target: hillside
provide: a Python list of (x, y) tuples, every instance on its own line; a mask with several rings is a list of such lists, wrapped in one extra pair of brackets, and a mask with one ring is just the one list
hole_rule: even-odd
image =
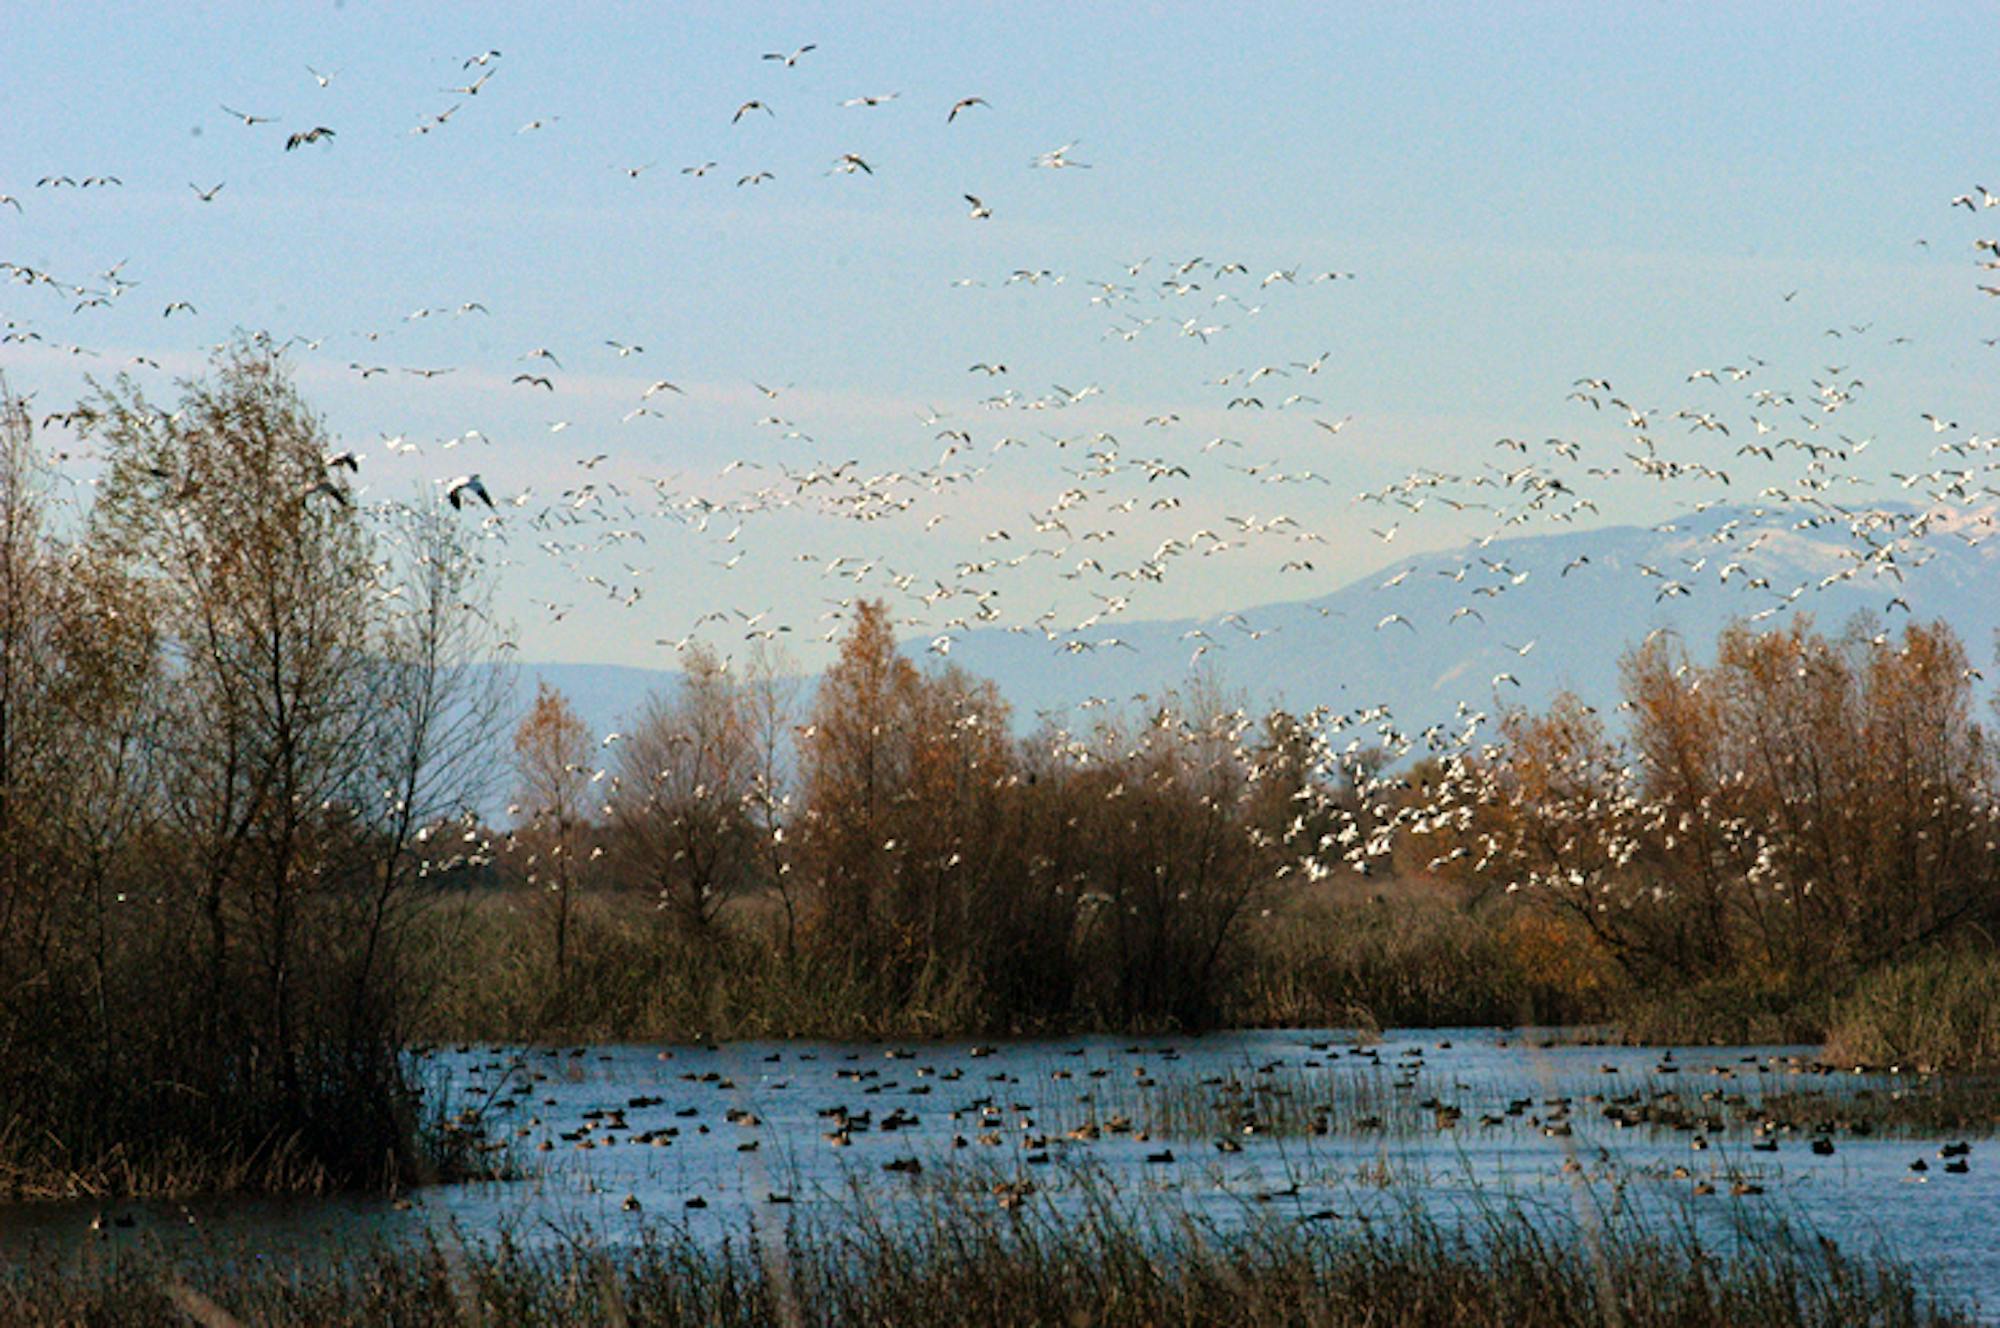
[[(1537, 707), (1565, 688), (1598, 705), (1615, 698), (1620, 654), (1654, 630), (1670, 629), (1701, 650), (1732, 619), (1778, 625), (1803, 612), (1829, 630), (1867, 613), (1892, 630), (1905, 616), (1948, 619), (1965, 639), (1976, 666), (1987, 663), (2000, 622), (2000, 546), (1992, 513), (1934, 512), (1918, 538), (1906, 533), (1916, 508), (1878, 508), (1881, 519), (1802, 526), (1798, 509), (1717, 508), (1654, 526), (1623, 526), (1510, 538), (1412, 557), (1318, 598), (1260, 605), (1220, 616), (1144, 621), (1108, 620), (1087, 634), (1050, 638), (1035, 630), (982, 629), (956, 639), (949, 658), (973, 674), (995, 680), (1025, 729), (1042, 712), (1062, 712), (1096, 697), (1119, 702), (1184, 686), (1202, 669), (1251, 705), (1352, 708), (1386, 704), (1406, 729), (1449, 718), (1461, 701), (1489, 712), (1500, 701)], [(538, 678), (563, 689), (593, 728), (603, 732), (626, 724), (649, 689), (672, 687), (674, 672), (589, 664), (523, 665), (518, 682), (524, 708)], [(923, 659), (927, 642), (911, 641), (906, 649)]]

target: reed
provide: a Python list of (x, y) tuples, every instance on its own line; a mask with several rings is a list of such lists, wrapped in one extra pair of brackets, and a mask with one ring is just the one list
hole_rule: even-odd
[(1866, 974), (1836, 1006), (1827, 1036), (1827, 1057), (1836, 1062), (1974, 1070), (2000, 1069), (2000, 957), (1987, 948), (1960, 947), (1930, 953)]
[(796, 1220), (785, 1233), (702, 1242), (673, 1224), (651, 1224), (634, 1244), (618, 1245), (581, 1230), (533, 1247), (508, 1237), (474, 1242), (448, 1231), (406, 1247), (376, 1245), (309, 1263), (222, 1249), (197, 1259), (153, 1249), (30, 1259), (0, 1279), (0, 1321), (23, 1324), (384, 1325), (419, 1328), (471, 1325), (912, 1325), (1094, 1324), (1411, 1325), (1686, 1328), (1753, 1323), (1781, 1328), (1864, 1323), (1889, 1328), (1972, 1323), (1966, 1313), (1924, 1294), (1907, 1268), (1880, 1254), (1856, 1257), (1782, 1222), (1707, 1237), (1673, 1214), (1603, 1213), (1589, 1227), (1493, 1201), (1447, 1223), (1410, 1204), (1365, 1221), (1329, 1210), (1302, 1216), (1268, 1207), (1226, 1224), (1087, 1184), (1057, 1205), (1032, 1192), (1003, 1208), (992, 1195), (934, 1188), (915, 1215), (850, 1204), (824, 1218)]

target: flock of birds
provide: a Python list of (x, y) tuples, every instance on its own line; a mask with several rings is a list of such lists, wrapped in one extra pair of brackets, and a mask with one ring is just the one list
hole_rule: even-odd
[[(1477, 1185), (1533, 1179), (1702, 1197), (1782, 1192), (1810, 1209), (1815, 1193), (1898, 1174), (1907, 1185), (1975, 1174), (1973, 1144), (1911, 1129), (1892, 1104), (1927, 1091), (1925, 1077), (1897, 1067), (1834, 1067), (1797, 1055), (1529, 1043), (1475, 1029), (1467, 1038), (1373, 1043), (1325, 1034), (1248, 1041), (1039, 1042), (870, 1047), (812, 1042), (619, 1048), (476, 1046), (418, 1048), (419, 1058), (450, 1077), (458, 1104), (445, 1128), (539, 1185), (507, 1187), (502, 1202), (567, 1210), (580, 1193), (640, 1218), (705, 1216), (730, 1231), (741, 1214), (805, 1204), (837, 1207), (858, 1191), (969, 1194), (1008, 1213), (1104, 1188), (1179, 1191), (1308, 1223), (1368, 1223), (1398, 1211), (1397, 1181), (1421, 1180), (1445, 1149)], [(87, 1227), (98, 1239), (203, 1223), (186, 1204), (152, 1209), (96, 1210)], [(1978, 1203), (1980, 1190), (1947, 1180), (1946, 1200)], [(1524, 1048), (1540, 1061), (1529, 1075), (1511, 1058)], [(408, 1213), (426, 1201), (398, 1196), (391, 1207)]]
[[(1353, 1198), (1343, 1160), (1385, 1170), (1444, 1140), (1474, 1166), (1546, 1160), (1556, 1176), (1671, 1185), (1695, 1195), (1762, 1196), (1770, 1185), (1823, 1179), (1807, 1160), (1863, 1149), (1920, 1185), (1934, 1168), (1923, 1154), (1908, 1162), (1902, 1126), (1873, 1110), (1874, 1096), (1920, 1091), (1921, 1080), (1883, 1067), (1860, 1079), (1800, 1056), (1719, 1054), (1543, 1048), (1542, 1077), (1492, 1076), (1487, 1057), (1513, 1041), (1503, 1034), (1492, 1048), (1456, 1047), (1452, 1039), (1390, 1047), (1316, 1039), (1289, 1046), (1061, 1045), (892, 1047), (864, 1052), (838, 1045), (675, 1049), (645, 1050), (458, 1048), (443, 1055), (466, 1092), (459, 1127), (483, 1133), (490, 1149), (543, 1155), (547, 1175), (573, 1175), (587, 1192), (625, 1194), (623, 1210), (780, 1204), (841, 1193), (848, 1166), (913, 1181), (929, 1172), (986, 1188), (1001, 1209), (1015, 1210), (1045, 1187), (1059, 1193), (1073, 1167), (1097, 1167), (1108, 1180), (1245, 1193), (1259, 1203), (1289, 1202), (1301, 1221), (1370, 1220), (1366, 1212), (1329, 1202)], [(1970, 1174), (1973, 1147), (1961, 1140), (1935, 1147), (1941, 1175)], [(695, 1156), (660, 1167), (640, 1158), (662, 1148)]]
[[(1337, 353), (1316, 343), (1279, 354), (1230, 355), (1267, 310), (1319, 299), (1357, 274), (1331, 266), (1192, 253), (1090, 272), (1008, 265), (952, 284), (1093, 322), (1109, 354), (1184, 353), (1203, 363), (1175, 404), (1148, 408), (1098, 380), (1033, 387), (1021, 354), (981, 356), (945, 394), (970, 405), (922, 412), (895, 465), (817, 454), (816, 392), (747, 378), (736, 395), (632, 369), (656, 361), (639, 332), (607, 327), (594, 344), (522, 347), (504, 380), (470, 363), (398, 362), (390, 352), (410, 328), (492, 318), (485, 299), (421, 306), (390, 323), (334, 336), (266, 337), (269, 351), (402, 391), (464, 372), (471, 391), (585, 410), (592, 398), (568, 390), (573, 373), (620, 374), (630, 391), (603, 420), (547, 419), (535, 466), (570, 473), (541, 489), (509, 472), (489, 431), (376, 440), (386, 463), (430, 469), (437, 494), (476, 528), (503, 583), (560, 588), (513, 607), (545, 634), (587, 602), (632, 610), (664, 651), (836, 638), (862, 598), (887, 600), (899, 629), (944, 658), (971, 631), (995, 628), (1042, 641), (1054, 657), (1134, 649), (1116, 623), (1168, 607), (1188, 570), (1226, 556), (1253, 577), (1297, 583), (1334, 573), (1332, 531), (1365, 527), (1382, 551), (1438, 515), (1474, 541), (1450, 576), (1464, 596), (1441, 621), (1412, 616), (1394, 595), (1411, 570), (1386, 578), (1374, 631), (1416, 653), (1451, 646), (1534, 574), (1487, 552), (1498, 537), (1599, 521), (1605, 496), (1641, 485), (1675, 510), (1742, 507), (1700, 550), (1675, 563), (1637, 567), (1655, 603), (1707, 593), (1734, 595), (1749, 621), (1768, 621), (1838, 584), (1877, 585), (1885, 616), (1910, 607), (1903, 583), (1949, 538), (1977, 546), (1994, 533), (2000, 444), (1938, 413), (1900, 424), (1881, 446), (1905, 468), (1875, 473), (1877, 434), (1853, 351), (1885, 342), (1867, 322), (1825, 328), (1826, 363), (1788, 372), (1750, 354), (1688, 372), (1664, 400), (1592, 375), (1570, 384), (1578, 428), (1569, 437), (1499, 437), (1476, 464), (1409, 470), (1356, 495), (1344, 488), (1368, 420), (1341, 409)], [(55, 328), (88, 326), (146, 284), (121, 261), (85, 274), (5, 260), (0, 269), (17, 290), (0, 326), (0, 350), (53, 352), (95, 364), (104, 352)], [(696, 398), (731, 408), (740, 395), (756, 447), (710, 474), (649, 473), (617, 439), (671, 427)], [(1330, 763), (1349, 763), (1367, 747), (1465, 758), (1477, 752), (1489, 713), (1468, 699), (1454, 723), (1405, 733), (1382, 705), (1309, 714)], [(754, 548), (765, 572), (793, 586), (817, 581), (825, 607), (815, 623), (756, 601), (708, 605), (650, 591), (662, 582), (732, 575)], [(268, 135), (276, 158), (309, 148), (336, 154), (353, 141), (319, 115), (216, 104), (243, 132)], [(453, 61), (462, 78), (408, 135), (439, 135), (516, 75), (499, 49)], [(1787, 525), (1840, 543), (1842, 564), (1817, 577), (1780, 583), (1759, 559)], [(716, 108), (716, 135), (741, 143), (757, 122), (782, 128), (794, 114), (776, 90)], [(1186, 634), (1190, 670), (1271, 629), (1238, 612)], [(341, 450), (301, 500), (367, 505), (362, 450)], [(43, 192), (119, 190), (124, 176), (50, 174), (0, 202), (25, 217)], [(971, 119), (1003, 126), (1005, 108), (970, 89), (927, 110), (958, 134)], [(40, 410), (40, 426), (62, 431), (65, 460), (95, 421), (82, 405)], [(761, 55), (781, 90), (823, 53), (811, 42)], [(1094, 169), (1075, 141), (1023, 156), (1028, 168), (1057, 174)], [(858, 151), (840, 152), (822, 174), (874, 179), (893, 168)], [(891, 115), (911, 106), (894, 90), (842, 99), (838, 112)], [(981, 226), (1006, 209), (1001, 190), (953, 191)], [(1358, 867), (1384, 848), (1393, 827), (1331, 845)], [(2000, 200), (1978, 185), (1950, 202), (1980, 218)], [(1979, 270), (2000, 272), (2000, 238), (1973, 239)], [(226, 202), (221, 181), (187, 183), (199, 209)], [(751, 157), (734, 182), (746, 190), (778, 178)], [(159, 322), (200, 313), (188, 297), (168, 293)], [(1512, 665), (1490, 679), (1494, 707), (1520, 680)], [(730, 174), (706, 157), (679, 169), (690, 180)], [(478, 467), (437, 464), (451, 452), (485, 454)], [(155, 356), (137, 353), (120, 368), (164, 372)], [(834, 547), (802, 547), (799, 518)], [(539, 134), (558, 117), (537, 115), (515, 132)], [(339, 73), (305, 69), (322, 93)], [(1596, 573), (1580, 555), (1558, 577)], [(657, 163), (615, 166), (636, 181)], [(595, 440), (570, 453), (565, 435)], [(1507, 647), (1525, 661), (1536, 641)]]

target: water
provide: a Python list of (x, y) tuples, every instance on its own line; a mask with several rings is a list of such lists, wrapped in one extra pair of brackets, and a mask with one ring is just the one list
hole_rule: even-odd
[[(1974, 1139), (1962, 1173), (1947, 1171), (1940, 1138), (1830, 1131), (1831, 1152), (1814, 1152), (1816, 1118), (1867, 1115), (1862, 1106), (1914, 1086), (1899, 1076), (1809, 1074), (1811, 1048), (1745, 1047), (1688, 1051), (1546, 1044), (1490, 1029), (1393, 1031), (1364, 1055), (1338, 1030), (1245, 1031), (1186, 1038), (1089, 1037), (994, 1044), (739, 1043), (720, 1047), (461, 1048), (427, 1055), (423, 1070), (515, 1146), (523, 1180), (432, 1187), (401, 1203), (369, 1199), (0, 1206), (0, 1252), (195, 1236), (273, 1255), (326, 1253), (357, 1238), (405, 1238), (449, 1224), (474, 1237), (504, 1232), (533, 1245), (585, 1225), (613, 1242), (663, 1222), (701, 1238), (778, 1231), (795, 1218), (843, 1211), (859, 1192), (880, 1208), (950, 1189), (987, 1202), (992, 1181), (1032, 1179), (1039, 1202), (1061, 1204), (1085, 1184), (1194, 1211), (1219, 1224), (1284, 1219), (1350, 1222), (1417, 1201), (1440, 1218), (1499, 1197), (1550, 1213), (1586, 1216), (1629, 1207), (1673, 1209), (1721, 1235), (1733, 1223), (1803, 1223), (1855, 1253), (1884, 1247), (1910, 1262), (1929, 1285), (1967, 1300), (2000, 1286), (2000, 1245), (1989, 1224), (2000, 1203), (2000, 1146)], [(1604, 1111), (1669, 1093), (1705, 1120), (1620, 1128)], [(1759, 1138), (1750, 1106), (1777, 1092), (1825, 1095), (1790, 1128)]]

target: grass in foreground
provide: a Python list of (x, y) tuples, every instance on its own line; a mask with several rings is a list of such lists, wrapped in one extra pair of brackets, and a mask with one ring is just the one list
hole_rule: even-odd
[(1707, 1243), (1671, 1216), (1609, 1218), (1592, 1235), (1553, 1226), (1510, 1206), (1490, 1207), (1450, 1229), (1412, 1208), (1370, 1224), (1332, 1213), (1276, 1216), (1228, 1231), (1162, 1207), (1135, 1208), (1102, 1191), (1060, 1210), (1018, 1190), (963, 1203), (938, 1198), (914, 1218), (858, 1204), (822, 1223), (710, 1246), (669, 1225), (653, 1226), (635, 1246), (613, 1247), (586, 1234), (532, 1249), (510, 1241), (468, 1244), (449, 1234), (406, 1248), (373, 1247), (315, 1264), (288, 1264), (243, 1251), (177, 1262), (158, 1249), (34, 1259), (0, 1278), (0, 1321), (12, 1324), (394, 1325), (405, 1328), (469, 1325), (947, 1325), (1077, 1324), (1410, 1325), (1689, 1328), (1728, 1324), (1926, 1326), (1972, 1322), (1919, 1290), (1908, 1271), (1882, 1257), (1849, 1258), (1821, 1239), (1775, 1227)]

